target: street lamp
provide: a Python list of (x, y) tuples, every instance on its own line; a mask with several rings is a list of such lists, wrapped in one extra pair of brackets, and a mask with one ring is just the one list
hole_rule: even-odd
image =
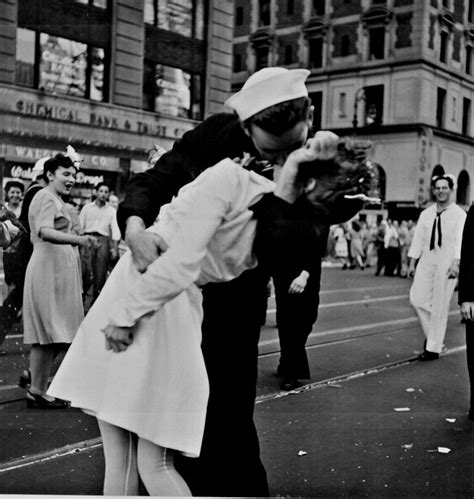
[(357, 115), (358, 113), (358, 104), (360, 100), (365, 100), (366, 98), (365, 91), (365, 87), (360, 87), (357, 91), (355, 95), (354, 103), (353, 122), (352, 120), (353, 129), (353, 133), (355, 136), (358, 123)]

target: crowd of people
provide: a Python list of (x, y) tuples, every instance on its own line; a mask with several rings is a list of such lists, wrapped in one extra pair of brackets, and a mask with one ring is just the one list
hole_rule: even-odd
[(383, 272), (384, 276), (391, 276), (408, 277), (408, 251), (413, 239), (416, 225), (413, 220), (400, 220), (382, 219), (377, 223), (368, 224), (365, 220), (356, 219), (344, 224), (332, 227), (328, 242), (327, 255), (333, 260), (341, 262), (343, 270), (359, 268), (363, 270), (367, 268), (375, 268), (375, 275), (379, 275)]
[[(268, 280), (274, 279), (281, 353), (278, 369), (282, 389), (292, 389), (311, 376), (304, 346), (318, 314), (321, 262), (327, 248), (348, 268), (374, 266), (377, 274), (406, 276), (415, 271), (410, 258), (418, 261), (411, 299), (423, 325), (440, 319), (432, 311), (433, 288), (439, 286), (438, 273), (451, 280), (459, 273), (460, 234), (464, 221), (449, 201), (453, 186), (445, 177), (433, 180), (436, 206), (421, 217), (415, 230), (413, 222), (382, 221), (376, 228), (353, 220), (365, 203), (377, 201), (369, 196), (373, 174), (363, 148), (330, 132), (311, 133), (313, 110), (305, 83), (309, 71), (300, 69), (266, 68), (254, 74), (226, 103), (234, 112), (212, 115), (176, 142), (170, 151), (153, 159), (153, 168), (133, 177), (117, 210), (111, 205), (108, 185), (97, 186), (96, 199), (77, 213), (68, 201), (80, 163), (73, 149), (42, 162), (19, 210), (17, 191), (1, 214), (0, 245), (19, 255), (27, 255), (0, 313), (10, 319), (22, 311), (25, 343), (30, 345), (30, 369), (22, 375), (29, 406), (41, 409), (63, 409), (71, 405), (97, 418), (105, 455), (104, 493), (108, 495), (138, 495), (140, 479), (151, 496), (270, 496), (253, 417), (256, 391), (259, 334), (266, 308)], [(425, 360), (437, 359), (440, 338), (426, 331)], [(117, 263), (117, 244), (123, 235), (129, 249)], [(467, 294), (461, 310), (471, 320), (474, 306)], [(91, 308), (84, 317), (84, 305), (91, 287)], [(442, 309), (450, 298), (447, 291), (437, 303)], [(27, 249), (15, 248), (15, 241), (33, 243)]]

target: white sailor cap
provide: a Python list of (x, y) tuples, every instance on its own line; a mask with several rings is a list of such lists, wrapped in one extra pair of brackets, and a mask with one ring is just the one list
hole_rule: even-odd
[(50, 159), (50, 158), (48, 155), (47, 157), (39, 158), (41, 159), (37, 160), (32, 170), (33, 173), (37, 175), (42, 174), (44, 171), (44, 165), (46, 161)]
[(225, 104), (229, 107), (236, 111), (241, 121), (245, 121), (252, 116), (263, 110), (279, 103), (299, 98), (308, 96), (308, 91), (304, 83), (311, 71), (304, 69), (288, 69), (280, 67), (271, 67), (261, 69), (248, 78), (240, 91), (230, 97)]

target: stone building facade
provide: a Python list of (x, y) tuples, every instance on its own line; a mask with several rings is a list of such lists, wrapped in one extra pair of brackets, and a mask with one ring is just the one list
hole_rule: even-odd
[(467, 207), (474, 198), (471, 181), (474, 176), (474, 128), (472, 114), (474, 91), (473, 49), (474, 45), (474, 6), (472, 0), (234, 0), (233, 90), (238, 89), (249, 75), (261, 67), (279, 65), (291, 68), (307, 68), (311, 70), (308, 85), (315, 108), (315, 128), (332, 130), (342, 135), (356, 134), (374, 141), (372, 159), (380, 165), (381, 189), (390, 217), (403, 218), (415, 216), (418, 209), (430, 200), (429, 184), (431, 176), (442, 168), (458, 178), (457, 201)]
[(233, 4), (232, 0), (89, 0), (0, 0), (0, 173), (4, 182), (10, 178), (19, 178), (28, 184), (33, 166), (38, 158), (64, 151), (69, 143), (85, 158), (74, 193), (81, 204), (88, 199), (98, 181), (106, 181), (119, 195), (130, 174), (145, 168), (148, 152), (156, 143), (168, 150), (174, 141), (206, 116), (220, 110), (230, 91), (232, 58)]

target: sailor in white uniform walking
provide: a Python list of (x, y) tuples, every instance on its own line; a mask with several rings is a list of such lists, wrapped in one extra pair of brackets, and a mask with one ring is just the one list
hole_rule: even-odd
[[(425, 343), (424, 350), (419, 359), (425, 361), (437, 359), (442, 349), (446, 331), (450, 302), (453, 295), (459, 271), (460, 254), (463, 228), (466, 217), (466, 213), (451, 200), (455, 184), (454, 177), (448, 173), (440, 176), (433, 177), (431, 184), (436, 202), (421, 212), (408, 255), (410, 259), (408, 275), (414, 279), (410, 292), (410, 301), (420, 320), (425, 337)], [(419, 260), (415, 272), (415, 262), (418, 258)]]

